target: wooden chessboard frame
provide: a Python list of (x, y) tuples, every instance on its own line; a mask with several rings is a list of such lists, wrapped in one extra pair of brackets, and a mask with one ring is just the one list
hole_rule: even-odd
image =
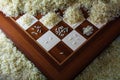
[(24, 31), (8, 17), (4, 17), (6, 16), (2, 13), (0, 13), (0, 28), (6, 33), (7, 37), (9, 37), (15, 44), (18, 48), (19, 49), (23, 52), (28, 59), (33, 62), (36, 66), (37, 67), (44, 73), (49, 80), (71, 80), (91, 62), (105, 47), (117, 37), (120, 33), (120, 18), (118, 18), (115, 20), (109, 23), (104, 27), (97, 32), (93, 37), (93, 38), (88, 41), (81, 49), (77, 51), (75, 55), (74, 55), (68, 60), (63, 64), (58, 66), (53, 60), (43, 53), (45, 53), (45, 51), (44, 50), (40, 50), (38, 45), (34, 42), (36, 41)]

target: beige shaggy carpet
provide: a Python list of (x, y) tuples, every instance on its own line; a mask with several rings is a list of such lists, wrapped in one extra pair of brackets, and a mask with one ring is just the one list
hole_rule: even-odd
[[(45, 80), (47, 79), (28, 59), (14, 46), (14, 43), (7, 38), (6, 37), (2, 31), (0, 29), (0, 80)], [(108, 48), (107, 48), (102, 52), (100, 56), (99, 56), (81, 73), (74, 79), (77, 80), (120, 80), (120, 37), (118, 37), (114, 42), (110, 44)]]

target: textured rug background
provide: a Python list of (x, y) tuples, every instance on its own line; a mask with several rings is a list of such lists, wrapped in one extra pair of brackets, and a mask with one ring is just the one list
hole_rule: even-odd
[[(14, 45), (14, 43), (7, 38), (6, 37), (2, 31), (0, 29), (0, 80), (46, 80), (46, 79), (42, 73), (27, 59), (25, 57)], [(110, 44), (108, 48), (107, 48), (102, 52), (100, 56), (99, 56), (81, 73), (74, 79), (77, 80), (120, 80), (120, 35), (114, 42)]]

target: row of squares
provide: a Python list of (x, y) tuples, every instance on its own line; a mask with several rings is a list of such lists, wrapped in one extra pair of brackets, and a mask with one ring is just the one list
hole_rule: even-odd
[[(24, 14), (24, 15), (17, 19), (16, 22), (25, 30), (26, 30), (34, 24), (39, 21), (40, 23), (44, 25), (47, 29), (51, 29), (60, 22), (62, 21), (69, 25), (72, 29), (75, 29), (76, 28), (86, 20), (86, 19), (80, 20), (82, 21), (74, 24), (70, 24), (68, 23), (64, 20), (63, 20), (60, 18), (56, 16), (57, 18), (54, 20), (52, 21), (51, 19), (53, 18), (49, 19), (46, 18), (50, 16), (50, 14), (48, 14), (44, 16), (39, 20), (35, 17), (31, 15), (27, 14)], [(97, 25), (93, 23), (89, 20), (89, 17), (87, 20), (93, 24), (99, 29), (105, 24), (99, 24)], [(47, 15), (48, 15), (49, 16), (47, 16)]]
[(69, 47), (74, 51), (82, 45), (86, 40), (83, 36), (78, 33), (78, 32), (74, 30), (70, 33), (64, 38), (62, 40), (60, 39), (50, 31), (47, 32), (36, 41), (46, 50), (49, 51), (56, 45), (61, 41), (62, 41)]
[[(59, 24), (58, 22), (58, 25), (54, 26), (50, 31), (52, 31), (58, 38), (62, 39), (66, 36), (73, 30), (75, 30), (87, 39), (88, 38), (99, 29), (97, 28), (88, 21), (87, 20), (85, 21), (79, 26), (75, 29), (73, 29), (68, 25), (64, 22), (62, 20)], [(49, 30), (50, 29), (48, 29), (43, 25), (39, 22), (36, 23), (28, 29), (27, 30), (28, 33), (36, 40)]]
[(85, 19), (84, 19), (80, 22), (74, 24), (70, 24), (66, 22), (66, 21), (61, 19), (61, 18), (56, 16), (55, 20), (51, 20), (54, 18), (48, 19), (46, 18), (50, 16), (49, 13), (47, 17), (47, 15), (42, 17), (39, 21), (36, 17), (35, 17), (28, 14), (26, 14), (24, 15), (15, 21), (21, 26), (22, 26), (23, 29), (27, 30), (27, 29), (38, 21), (42, 23), (46, 28), (51, 29), (60, 22), (63, 21), (69, 25), (70, 27), (74, 29), (80, 25)]
[[(70, 26), (66, 23), (63, 21), (60, 22), (51, 29), (49, 29), (45, 26), (33, 16), (29, 16), (31, 15), (27, 16), (28, 17), (30, 18), (31, 17), (32, 22), (28, 25), (30, 26), (26, 25), (25, 26), (23, 22), (27, 22), (28, 21), (21, 18), (18, 19), (17, 22), (21, 27), (28, 31), (29, 34), (30, 32), (30, 36), (31, 35), (36, 39), (37, 39), (42, 36), (46, 31), (47, 33), (47, 30), (51, 30), (55, 35), (56, 33), (56, 37), (57, 36), (61, 39), (62, 39), (74, 29), (75, 29), (81, 34), (86, 37), (87, 39), (88, 37), (88, 36), (97, 30), (97, 27), (96, 27), (87, 20), (84, 20), (80, 25), (75, 28), (71, 28), (71, 26)], [(85, 35), (82, 34), (83, 32)], [(92, 28), (91, 29), (91, 30), (88, 29)], [(29, 18), (28, 20), (30, 20)], [(29, 21), (28, 22), (29, 24)]]

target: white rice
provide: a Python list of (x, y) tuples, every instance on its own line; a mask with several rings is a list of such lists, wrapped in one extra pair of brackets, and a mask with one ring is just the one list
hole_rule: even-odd
[(22, 53), (18, 50), (17, 49), (14, 45), (13, 42), (6, 37), (0, 29), (0, 79), (1, 80), (1, 78), (6, 78), (8, 75), (9, 79), (6, 80), (9, 80), (11, 78), (13, 80), (43, 80), (41, 79), (45, 80), (46, 79), (32, 63), (26, 58), (25, 57)]

